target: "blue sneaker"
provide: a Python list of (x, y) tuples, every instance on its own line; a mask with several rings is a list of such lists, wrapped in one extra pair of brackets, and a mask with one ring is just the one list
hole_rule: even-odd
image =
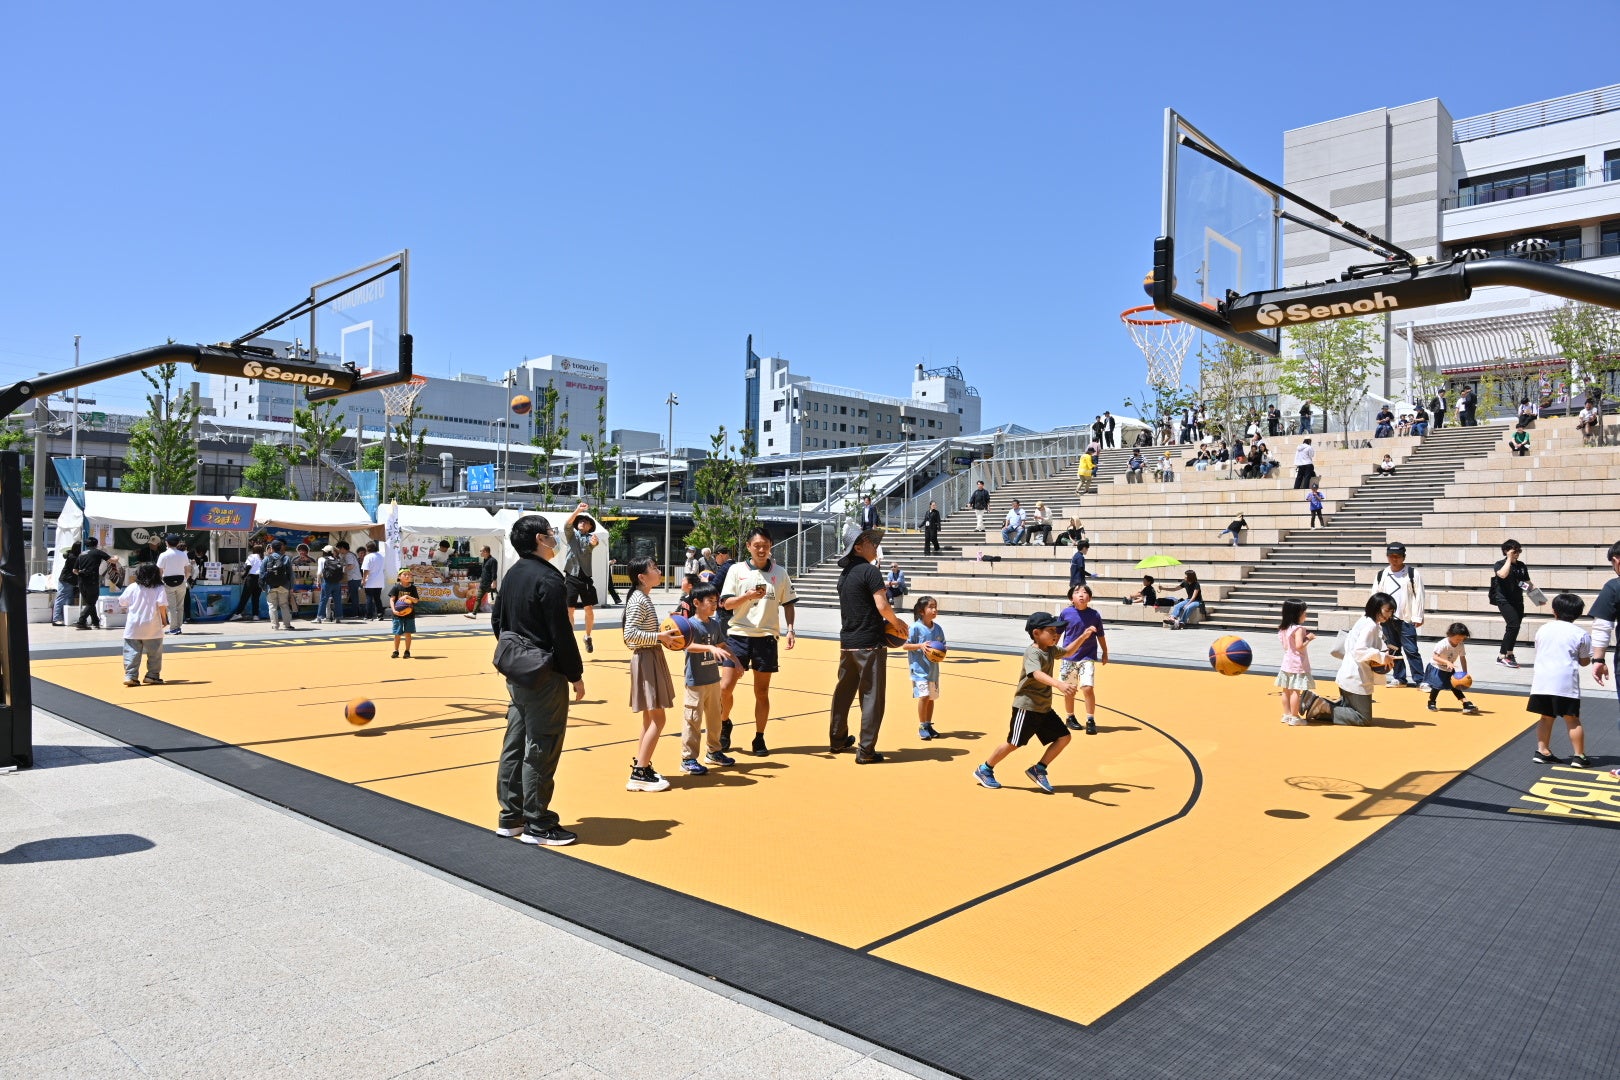
[(937, 733), (934, 729), (931, 724), (923, 724), (919, 726), (918, 733), (919, 738), (924, 741), (931, 740), (936, 737)]
[(1052, 794), (1054, 790), (1047, 774), (1047, 768), (1043, 765), (1038, 763), (1025, 771), (1025, 775), (1045, 793)]
[(735, 759), (721, 752), (711, 752), (706, 755), (705, 760), (706, 764), (720, 766), (729, 766), (737, 764)]
[(695, 759), (684, 759), (681, 763), (681, 767), (684, 772), (690, 775), (699, 776), (704, 775), (708, 772), (707, 768)]
[(974, 777), (981, 786), (992, 789), (998, 789), (1002, 786), (995, 777), (992, 767), (987, 764), (982, 764), (975, 769)]

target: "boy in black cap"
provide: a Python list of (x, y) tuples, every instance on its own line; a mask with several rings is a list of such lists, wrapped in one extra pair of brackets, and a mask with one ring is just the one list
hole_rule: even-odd
[(1057, 646), (1063, 624), (1049, 612), (1036, 612), (1026, 620), (1025, 628), (1032, 641), (1023, 658), (1021, 677), (1014, 699), (1007, 741), (995, 748), (984, 763), (975, 770), (975, 778), (980, 785), (994, 789), (1002, 787), (994, 774), (994, 765), (1035, 736), (1047, 747), (1040, 761), (1024, 774), (1045, 793), (1054, 793), (1046, 768), (1066, 747), (1071, 738), (1062, 720), (1052, 708), (1053, 689), (1062, 690), (1063, 686), (1052, 674), (1054, 662), (1073, 656), (1097, 631), (1087, 627), (1066, 650)]

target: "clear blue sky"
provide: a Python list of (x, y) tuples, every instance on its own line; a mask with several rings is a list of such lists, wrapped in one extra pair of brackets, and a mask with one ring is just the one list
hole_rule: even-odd
[[(413, 254), (412, 319), (420, 371), (493, 373), (523, 357), (555, 352), (612, 364), (610, 426), (664, 430), (664, 394), (678, 391), (677, 443), (699, 444), (716, 425), (741, 420), (744, 336), (820, 380), (905, 395), (912, 365), (959, 362), (984, 395), (986, 424), (1010, 419), (1037, 429), (1081, 420), (1137, 391), (1143, 369), (1116, 315), (1138, 302), (1158, 223), (1161, 109), (1172, 104), (1252, 166), (1279, 178), (1283, 130), (1372, 108), (1438, 96), (1461, 117), (1608, 83), (1574, 7), (1546, 20), (1504, 3), (1405, 6), (1386, 26), (1385, 9), (1341, 4), (1253, 10), (1174, 2), (1132, 9), (1064, 3), (577, 4), (346, 4), (21, 5), (10, 10), (4, 47), (0, 376), (6, 382), (70, 364), (76, 332), (88, 361), (163, 342), (228, 340), (298, 300), (311, 281), (408, 245)], [(143, 383), (99, 387), (103, 403), (133, 403)]]

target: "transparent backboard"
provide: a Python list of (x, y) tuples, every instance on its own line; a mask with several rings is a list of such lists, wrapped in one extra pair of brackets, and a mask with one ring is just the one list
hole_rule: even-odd
[(1168, 239), (1171, 268), (1168, 284), (1155, 279), (1150, 289), (1156, 308), (1183, 320), (1263, 352), (1276, 354), (1278, 331), (1234, 335), (1220, 308), (1232, 297), (1277, 288), (1281, 247), (1281, 197), (1242, 174), (1242, 166), (1173, 110), (1166, 109), (1162, 236)]
[(409, 281), (408, 252), (403, 251), (311, 285), (309, 296), (309, 343), (314, 363), (346, 366), (365, 377), (358, 389), (371, 389), (407, 379), (411, 375), (408, 320)]

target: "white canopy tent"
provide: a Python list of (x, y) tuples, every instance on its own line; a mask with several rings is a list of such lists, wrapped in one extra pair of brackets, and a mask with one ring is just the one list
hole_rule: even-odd
[[(560, 533), (570, 513), (551, 511), (523, 511), (511, 509), (501, 509), (492, 516), (500, 527), (503, 551), (502, 562), (503, 569), (512, 566), (519, 555), (510, 543), (510, 528), (518, 518), (532, 514), (538, 514), (546, 518), (558, 535), (557, 554), (552, 561), (561, 572), (565, 563), (566, 549)], [(606, 529), (595, 511), (590, 511), (590, 516), (598, 521), (598, 534), (602, 541), (592, 549), (592, 576), (602, 597), (607, 595), (611, 566)]]

